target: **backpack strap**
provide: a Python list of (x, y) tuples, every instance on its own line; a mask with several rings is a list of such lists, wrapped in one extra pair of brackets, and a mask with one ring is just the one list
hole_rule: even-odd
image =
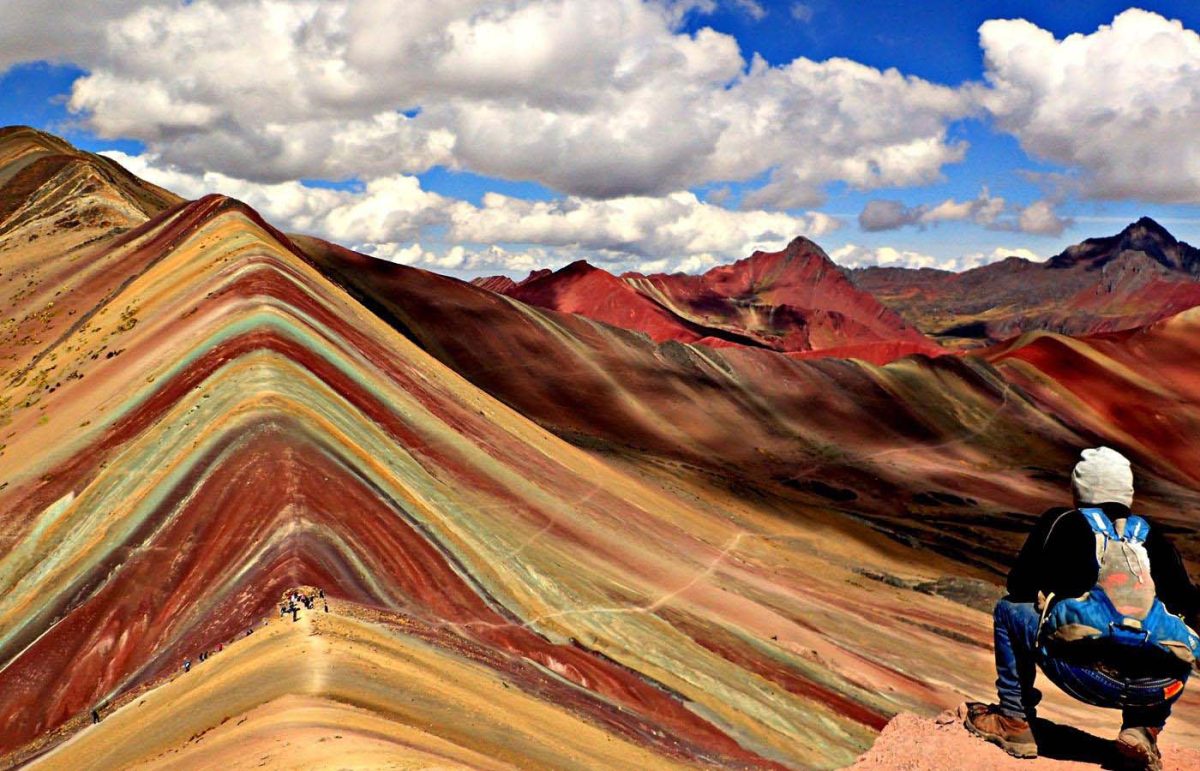
[[(1112, 540), (1119, 540), (1120, 538), (1112, 522), (1101, 508), (1097, 507), (1082, 507), (1077, 510), (1082, 514), (1089, 525), (1096, 534)], [(1139, 517), (1135, 518), (1144, 524), (1146, 523)]]
[(1077, 509), (1092, 530), (1095, 536), (1095, 556), (1097, 567), (1101, 565), (1105, 552), (1110, 541), (1118, 541), (1120, 537), (1111, 521), (1102, 509), (1097, 507), (1082, 507)]
[(1121, 540), (1128, 542), (1140, 543), (1144, 544), (1149, 533), (1150, 529), (1149, 524), (1141, 517), (1132, 513), (1128, 518), (1125, 519), (1121, 534)]

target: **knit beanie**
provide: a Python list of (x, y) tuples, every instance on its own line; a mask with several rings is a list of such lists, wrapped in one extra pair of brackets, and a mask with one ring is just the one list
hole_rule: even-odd
[(1072, 473), (1072, 486), (1076, 503), (1082, 505), (1113, 502), (1131, 506), (1133, 497), (1133, 478), (1129, 460), (1118, 452), (1107, 447), (1084, 449), (1081, 454), (1082, 458), (1076, 465)]

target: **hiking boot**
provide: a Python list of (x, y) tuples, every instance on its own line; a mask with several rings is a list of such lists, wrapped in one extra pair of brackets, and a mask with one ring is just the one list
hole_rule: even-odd
[(1118, 737), (1116, 746), (1119, 753), (1127, 762), (1129, 768), (1141, 771), (1162, 771), (1163, 767), (1160, 751), (1157, 746), (1156, 738), (1162, 729), (1151, 727), (1128, 727), (1121, 730)]
[(1018, 758), (1036, 758), (1038, 754), (1036, 742), (1029, 723), (1024, 719), (1012, 717), (1000, 712), (998, 706), (973, 703), (967, 705), (967, 713), (963, 723), (969, 732), (999, 746), (1009, 754)]

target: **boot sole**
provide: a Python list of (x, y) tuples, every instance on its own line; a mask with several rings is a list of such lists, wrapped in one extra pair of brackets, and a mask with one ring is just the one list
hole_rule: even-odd
[[(970, 733), (990, 743), (997, 745), (1009, 755), (1021, 759), (1034, 759), (1038, 757), (1036, 743), (1018, 743), (1008, 741), (999, 736), (986, 733), (978, 729), (968, 720), (964, 720), (964, 725)], [(1161, 768), (1156, 770), (1161, 771)]]
[(1153, 754), (1146, 746), (1130, 744), (1117, 741), (1116, 746), (1118, 752), (1130, 767), (1142, 771), (1164, 771), (1161, 757)]

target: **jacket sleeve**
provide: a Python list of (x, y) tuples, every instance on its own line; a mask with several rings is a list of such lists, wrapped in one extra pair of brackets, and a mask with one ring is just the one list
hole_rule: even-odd
[(1157, 595), (1170, 612), (1180, 616), (1195, 630), (1200, 622), (1200, 590), (1194, 585), (1178, 552), (1168, 536), (1159, 529), (1152, 527), (1146, 546)]
[(1008, 576), (1007, 589), (1010, 599), (1020, 602), (1035, 602), (1039, 588), (1043, 585), (1044, 551), (1047, 538), (1056, 520), (1066, 509), (1051, 509), (1042, 515), (1025, 541)]

